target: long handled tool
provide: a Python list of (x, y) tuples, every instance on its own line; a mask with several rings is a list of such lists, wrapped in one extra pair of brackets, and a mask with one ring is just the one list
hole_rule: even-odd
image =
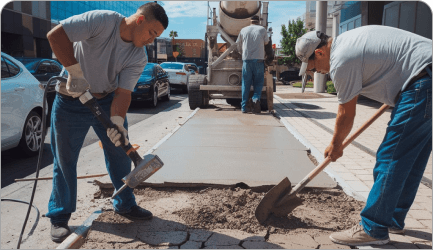
[[(121, 180), (126, 184), (118, 190), (113, 194), (113, 198), (122, 191), (128, 186), (132, 188), (136, 187), (139, 183), (144, 181), (151, 176), (163, 166), (163, 163), (159, 157), (155, 155), (150, 154), (145, 156), (144, 159), (138, 154), (131, 144), (125, 145), (126, 138), (121, 133), (121, 146), (120, 146), (133, 162), (135, 167), (136, 168)], [(112, 122), (108, 116), (103, 110), (91, 93), (87, 89), (79, 98), (80, 102), (84, 105), (90, 109), (93, 114), (102, 124), (106, 129), (113, 128), (118, 129), (116, 125), (112, 123)], [(59, 80), (66, 83), (67, 79), (63, 77), (54, 77), (52, 79)]]
[[(331, 161), (330, 157), (327, 157), (322, 163), (313, 170), (301, 181), (292, 189), (291, 183), (287, 177), (281, 181), (278, 185), (274, 186), (263, 198), (256, 209), (255, 214), (256, 217), (260, 223), (265, 222), (271, 213), (273, 213), (280, 216), (289, 214), (298, 206), (302, 204), (302, 200), (295, 195), (302, 189), (328, 165)], [(351, 136), (344, 141), (342, 146), (343, 150), (365, 130), (379, 117), (390, 107), (384, 103), (380, 109)]]

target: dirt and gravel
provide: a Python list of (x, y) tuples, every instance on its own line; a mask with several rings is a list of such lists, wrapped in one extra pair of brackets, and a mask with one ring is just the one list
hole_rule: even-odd
[[(315, 238), (329, 234), (333, 232), (350, 228), (360, 220), (359, 214), (365, 204), (348, 196), (340, 189), (318, 189), (306, 188), (298, 196), (304, 200), (303, 204), (298, 207), (289, 215), (282, 217), (271, 216), (262, 226), (253, 215), (257, 206), (267, 192), (254, 192), (250, 189), (243, 189), (239, 188), (215, 188), (193, 189), (154, 188), (138, 189), (134, 191), (139, 205), (153, 212), (157, 223), (161, 220), (170, 227), (185, 231), (199, 229), (209, 231), (222, 230), (239, 230), (249, 234), (265, 236), (266, 239), (272, 234), (295, 235), (308, 235)], [(81, 248), (150, 248), (157, 247), (144, 243), (137, 235), (137, 229), (130, 235), (128, 243), (110, 241), (109, 235), (115, 235), (116, 227), (108, 226), (117, 224), (128, 225), (129, 230), (135, 226), (143, 228), (144, 224), (150, 222), (134, 222), (116, 214), (108, 208), (94, 223), (85, 243)], [(103, 189), (95, 195), (95, 199), (107, 199), (113, 193), (112, 189)]]

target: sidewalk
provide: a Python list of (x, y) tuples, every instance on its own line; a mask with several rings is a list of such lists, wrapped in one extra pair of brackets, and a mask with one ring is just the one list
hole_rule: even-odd
[[(281, 117), (288, 123), (292, 133), (297, 133), (301, 140), (305, 140), (312, 148), (312, 153), (320, 163), (323, 159), (323, 152), (329, 144), (332, 138), (338, 106), (337, 97), (331, 94), (319, 94), (324, 98), (299, 99), (299, 95), (293, 94), (301, 93), (301, 89), (290, 86), (277, 85), (277, 90), (274, 96), (274, 108)], [(381, 142), (390, 118), (391, 110), (386, 112), (349, 146), (345, 149), (343, 157), (328, 166), (325, 170), (330, 176), (335, 178), (347, 193), (352, 193), (357, 198), (365, 201), (373, 184), (373, 176), (372, 172), (375, 162), (375, 153)], [(391, 242), (381, 248), (398, 248), (403, 249), (432, 247), (432, 192), (431, 188), (432, 170), (432, 159), (431, 155), (423, 178), (424, 182), (420, 186), (415, 201), (408, 214), (406, 221), (406, 232), (405, 236), (390, 234)], [(375, 113), (381, 104), (362, 97), (357, 104), (357, 112), (352, 132), (358, 128)], [(306, 89), (305, 98), (309, 95), (315, 95), (311, 89)]]

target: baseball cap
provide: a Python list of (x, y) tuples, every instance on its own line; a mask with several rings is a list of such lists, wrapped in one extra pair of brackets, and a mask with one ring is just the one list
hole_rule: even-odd
[(295, 48), (296, 54), (296, 55), (302, 62), (302, 64), (299, 72), (299, 76), (302, 76), (306, 71), (308, 65), (308, 61), (309, 57), (313, 54), (318, 45), (321, 43), (321, 39), (319, 38), (321, 33), (320, 31), (310, 31), (305, 34), (301, 37), (297, 39)]
[(260, 19), (258, 15), (255, 15), (251, 17), (251, 20), (258, 21), (260, 21)]

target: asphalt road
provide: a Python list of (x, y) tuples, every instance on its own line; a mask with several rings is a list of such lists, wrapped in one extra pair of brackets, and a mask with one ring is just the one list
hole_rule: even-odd
[[(38, 157), (23, 158), (16, 150), (8, 150), (1, 153), (1, 188), (5, 187), (13, 183), (15, 179), (23, 178), (35, 172), (37, 167)], [(174, 105), (187, 98), (187, 94), (181, 94), (181, 90), (173, 89), (171, 91), (171, 100), (168, 102), (159, 101), (158, 105), (154, 109), (144, 102), (132, 102), (127, 114), (128, 125), (131, 126), (148, 118)], [(53, 157), (51, 152), (50, 137), (50, 128), (48, 128), (47, 135), (45, 139), (43, 156), (41, 163), (41, 169), (46, 167), (53, 163)], [(91, 127), (85, 139), (83, 147), (84, 147), (100, 140), (99, 139)]]

